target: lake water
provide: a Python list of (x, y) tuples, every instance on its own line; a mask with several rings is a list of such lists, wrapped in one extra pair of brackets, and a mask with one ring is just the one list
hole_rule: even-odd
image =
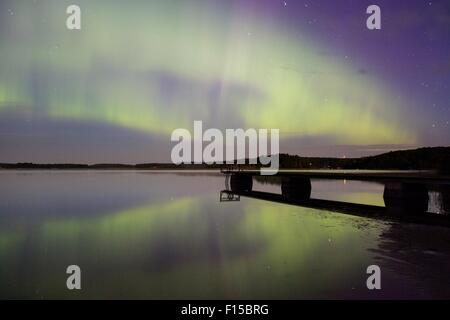
[[(450, 298), (450, 228), (391, 222), (275, 203), (241, 197), (239, 202), (219, 202), (219, 192), (224, 189), (224, 176), (211, 173), (160, 173), (139, 171), (0, 171), (0, 298), (20, 298), (43, 299), (53, 298), (196, 299), (295, 299), (422, 298)], [(313, 197), (378, 205), (383, 206), (383, 185), (351, 181), (313, 182)], [(82, 273), (82, 291), (69, 291), (66, 287), (66, 267), (74, 264), (80, 266)], [(382, 290), (369, 291), (366, 286), (366, 268), (372, 264), (380, 265)], [(277, 192), (278, 185), (256, 183), (254, 190)]]

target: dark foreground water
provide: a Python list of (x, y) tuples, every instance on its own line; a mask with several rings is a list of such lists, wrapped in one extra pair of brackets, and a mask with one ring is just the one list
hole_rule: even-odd
[[(96, 298), (221, 299), (386, 298), (450, 298), (450, 228), (396, 223), (244, 198), (237, 202), (219, 203), (219, 193), (224, 187), (224, 177), (213, 174), (180, 174), (122, 171), (0, 171), (0, 298)], [(313, 197), (359, 202), (368, 204), (383, 205), (381, 185), (366, 183), (338, 181), (334, 182), (313, 182)], [(82, 291), (69, 291), (66, 287), (66, 267), (73, 264), (80, 266), (82, 271)], [(366, 286), (366, 267), (373, 264), (380, 265), (382, 290), (370, 292)], [(255, 190), (276, 191), (277, 185), (257, 184)]]

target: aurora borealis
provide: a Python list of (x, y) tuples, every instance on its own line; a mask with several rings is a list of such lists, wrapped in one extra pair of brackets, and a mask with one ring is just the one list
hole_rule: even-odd
[[(194, 120), (202, 120), (208, 127), (227, 128), (280, 128), (281, 151), (306, 155), (314, 148), (316, 154), (336, 156), (369, 153), (376, 149), (395, 149), (404, 146), (443, 145), (450, 141), (450, 5), (444, 1), (376, 1), (382, 10), (383, 30), (370, 31), (365, 28), (365, 9), (371, 1), (184, 0), (158, 1), (101, 1), (9, 0), (0, 3), (0, 161), (121, 161), (125, 162), (166, 161), (170, 158), (170, 133), (176, 128), (190, 128)], [(65, 8), (71, 4), (80, 5), (82, 12), (82, 31), (70, 31), (65, 28)], [(330, 146), (344, 146), (336, 154)]]

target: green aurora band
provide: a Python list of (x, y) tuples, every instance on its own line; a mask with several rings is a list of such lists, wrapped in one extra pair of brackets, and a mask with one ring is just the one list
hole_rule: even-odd
[(326, 47), (303, 34), (299, 36), (267, 17), (222, 2), (219, 11), (215, 2), (198, 1), (191, 3), (179, 1), (138, 2), (140, 6), (129, 6), (123, 1), (96, 2), (78, 1), (82, 11), (82, 31), (69, 31), (65, 27), (67, 1), (44, 1), (35, 6), (23, 1), (14, 2), (14, 15), (2, 23), (14, 36), (4, 33), (0, 50), (0, 111), (9, 109), (56, 119), (73, 119), (111, 124), (148, 133), (167, 134), (180, 127), (191, 128), (193, 120), (230, 119), (236, 120), (219, 124), (225, 127), (235, 125), (258, 128), (280, 128), (282, 137), (299, 136), (332, 136), (337, 143), (360, 144), (391, 144), (414, 143), (418, 140), (413, 131), (404, 122), (407, 101), (374, 76), (357, 73), (358, 68), (349, 61), (319, 54)]

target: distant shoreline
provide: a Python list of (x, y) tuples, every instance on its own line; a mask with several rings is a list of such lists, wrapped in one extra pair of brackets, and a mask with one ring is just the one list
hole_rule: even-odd
[[(292, 169), (303, 170), (307, 169), (320, 170), (326, 169), (347, 170), (434, 170), (447, 173), (450, 172), (450, 147), (430, 147), (421, 149), (393, 151), (374, 156), (355, 158), (335, 158), (313, 157), (303, 157), (295, 155), (280, 154), (280, 169)], [(130, 164), (103, 163), (95, 164), (57, 163), (49, 163), (45, 164), (26, 162), (19, 163), (0, 163), (0, 170), (17, 170), (21, 169), (36, 170), (153, 170), (157, 171), (168, 170), (178, 171), (197, 170), (219, 170), (228, 166), (227, 164), (185, 164), (177, 165), (170, 163), (152, 163)], [(243, 169), (260, 169), (262, 165), (254, 165), (244, 164), (239, 167)]]
[(181, 171), (192, 170), (219, 170), (225, 166), (223, 165), (190, 164), (183, 164), (178, 166), (173, 164), (138, 164), (134, 165), (128, 164), (94, 164), (90, 165), (86, 164), (71, 164), (67, 163), (57, 164), (46, 164), (24, 163), (0, 163), (0, 170), (153, 170), (157, 171), (170, 170), (177, 170)]

